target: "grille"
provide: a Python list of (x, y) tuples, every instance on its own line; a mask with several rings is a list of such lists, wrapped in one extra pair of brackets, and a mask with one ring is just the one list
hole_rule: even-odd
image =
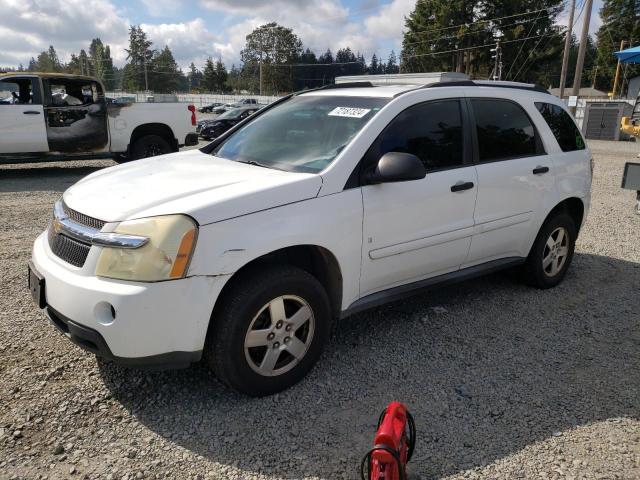
[(66, 262), (77, 267), (81, 267), (84, 265), (90, 249), (90, 245), (79, 242), (61, 234), (55, 234), (53, 228), (49, 228), (48, 237), (51, 250), (57, 256)]
[(76, 211), (71, 209), (63, 202), (63, 209), (65, 213), (69, 218), (77, 223), (99, 230), (104, 226), (106, 222), (89, 216)]

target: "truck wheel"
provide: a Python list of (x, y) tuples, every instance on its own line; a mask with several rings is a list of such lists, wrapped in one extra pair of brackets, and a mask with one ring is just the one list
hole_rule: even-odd
[(130, 161), (130, 158), (125, 154), (114, 154), (113, 159), (116, 163), (121, 164)]
[(208, 334), (204, 355), (209, 366), (220, 380), (237, 391), (252, 396), (265, 396), (284, 390), (302, 379), (318, 360), (330, 333), (331, 313), (328, 297), (322, 285), (308, 272), (292, 266), (275, 266), (247, 272), (236, 279), (217, 310)]
[(130, 160), (135, 160), (169, 153), (173, 150), (168, 142), (161, 136), (151, 134), (153, 135), (145, 135), (137, 139), (130, 148)]
[(565, 213), (559, 213), (545, 221), (538, 234), (522, 271), (524, 281), (532, 286), (543, 289), (552, 288), (562, 281), (572, 260), (577, 236), (577, 230), (573, 219)]

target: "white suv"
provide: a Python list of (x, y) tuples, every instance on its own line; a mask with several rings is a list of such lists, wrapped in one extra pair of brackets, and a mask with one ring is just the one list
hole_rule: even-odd
[(590, 156), (581, 135), (560, 100), (528, 84), (490, 84), (466, 81), (419, 87), (349, 84), (291, 95), (256, 113), (203, 149), (156, 157), (95, 172), (68, 189), (55, 207), (51, 226), (35, 240), (28, 284), (38, 305), (68, 338), (97, 355), (129, 365), (184, 366), (203, 358), (223, 382), (246, 394), (258, 396), (277, 392), (299, 381), (317, 361), (337, 319), (441, 283), (465, 279), (502, 268), (520, 266), (525, 280), (539, 288), (553, 287), (563, 279), (573, 255), (575, 241), (589, 207), (591, 179)]

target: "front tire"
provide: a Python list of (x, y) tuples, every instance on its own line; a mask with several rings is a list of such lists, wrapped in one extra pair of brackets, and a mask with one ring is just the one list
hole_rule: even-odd
[(559, 284), (563, 279), (571, 263), (573, 257), (577, 235), (577, 229), (573, 218), (565, 213), (558, 213), (546, 220), (540, 230), (528, 257), (523, 270), (524, 281), (532, 286), (542, 289), (552, 288)]
[(223, 383), (240, 392), (252, 396), (263, 396), (273, 394), (290, 387), (302, 379), (318, 360), (329, 337), (331, 322), (331, 311), (327, 294), (321, 284), (310, 273), (295, 267), (286, 265), (253, 269), (234, 279), (212, 321), (205, 348), (205, 359), (215, 374)]
[(130, 148), (130, 152), (129, 159), (134, 160), (171, 153), (173, 150), (168, 141), (159, 135), (152, 134), (150, 135), (145, 135), (137, 139)]

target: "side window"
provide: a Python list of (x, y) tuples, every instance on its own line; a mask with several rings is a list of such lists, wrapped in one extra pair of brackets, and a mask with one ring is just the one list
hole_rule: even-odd
[(90, 105), (97, 102), (102, 95), (97, 83), (63, 79), (50, 82), (50, 96), (49, 103), (54, 106), (71, 106)]
[(31, 78), (17, 78), (13, 77), (8, 79), (0, 80), (0, 105), (21, 105), (34, 103), (33, 90), (33, 82)]
[(375, 153), (375, 161), (387, 152), (401, 152), (414, 154), (422, 161), (428, 171), (455, 167), (463, 165), (463, 142), (462, 119), (460, 104), (458, 100), (444, 100), (420, 104), (409, 108), (397, 116), (387, 127), (373, 145)]
[(585, 144), (582, 136), (579, 130), (570, 116), (564, 109), (557, 105), (540, 102), (536, 102), (535, 105), (545, 120), (556, 139), (562, 151), (567, 152), (585, 149)]
[(471, 99), (476, 123), (479, 154), (479, 162), (486, 162), (539, 155), (540, 151), (536, 131), (527, 114), (520, 106), (510, 101), (497, 99)]

